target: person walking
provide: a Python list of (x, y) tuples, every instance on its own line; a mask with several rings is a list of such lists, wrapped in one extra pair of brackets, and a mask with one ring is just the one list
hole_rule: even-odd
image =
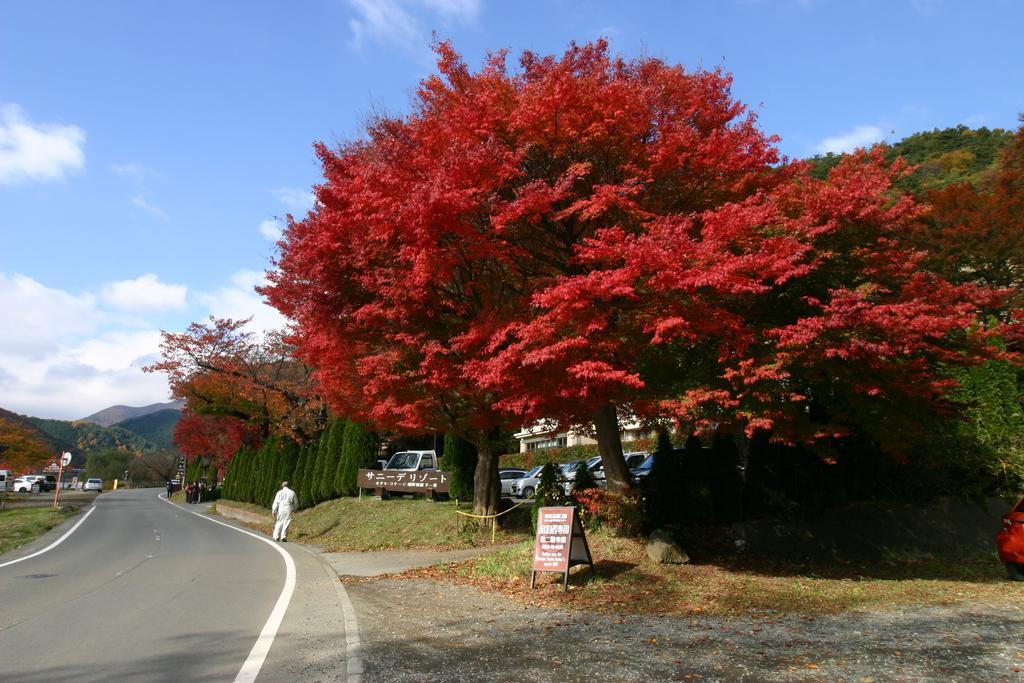
[(170, 500), (172, 496), (174, 489), (173, 482), (170, 480), (168, 480), (166, 486), (167, 495), (167, 499)]
[(288, 482), (284, 481), (280, 490), (275, 496), (272, 507), (272, 512), (275, 519), (275, 524), (273, 534), (273, 540), (283, 542), (287, 542), (287, 531), (290, 524), (292, 511), (298, 507), (298, 497), (288, 486)]

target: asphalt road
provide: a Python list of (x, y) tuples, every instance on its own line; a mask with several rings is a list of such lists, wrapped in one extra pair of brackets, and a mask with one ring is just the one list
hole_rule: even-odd
[[(85, 680), (216, 681), (235, 680), (280, 597), (285, 583), (286, 561), (273, 547), (261, 540), (190, 513), (198, 506), (178, 507), (159, 499), (157, 489), (110, 492), (99, 497), (90, 516), (62, 544), (40, 555), (0, 569), (0, 681), (81, 681)], [(284, 545), (296, 564), (297, 587), (258, 680), (345, 680), (345, 627), (336, 583), (313, 554), (293, 545)], [(56, 533), (19, 552), (22, 556), (57, 539)], [(0, 556), (0, 565), (18, 556)]]

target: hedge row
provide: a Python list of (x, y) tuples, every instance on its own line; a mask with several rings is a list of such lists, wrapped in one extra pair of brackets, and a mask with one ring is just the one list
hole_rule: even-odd
[(271, 437), (258, 450), (243, 446), (228, 465), (223, 490), (223, 497), (270, 507), (282, 481), (289, 481), (289, 486), (297, 493), (301, 507), (305, 508), (344, 495), (357, 494), (357, 474), (359, 469), (369, 467), (375, 462), (379, 448), (377, 437), (354, 421), (336, 419), (330, 421), (318, 439), (306, 446), (302, 446), (287, 438)]

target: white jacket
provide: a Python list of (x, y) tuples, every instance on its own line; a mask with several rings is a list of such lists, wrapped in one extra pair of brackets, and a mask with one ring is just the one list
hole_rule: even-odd
[(273, 502), (272, 513), (276, 516), (279, 512), (284, 513), (291, 513), (298, 505), (298, 498), (294, 491), (289, 488), (285, 487), (277, 493)]

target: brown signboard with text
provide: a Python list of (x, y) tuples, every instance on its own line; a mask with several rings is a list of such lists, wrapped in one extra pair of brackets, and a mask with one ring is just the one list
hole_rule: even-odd
[(417, 493), (447, 493), (449, 489), (450, 473), (437, 470), (411, 471), (360, 469), (358, 473), (358, 486), (362, 489), (378, 489), (386, 491)]
[(535, 586), (536, 572), (565, 572), (565, 589), (568, 585), (568, 574), (570, 567), (579, 564), (587, 564), (593, 567), (593, 563), (583, 529), (575, 507), (541, 507), (538, 512), (531, 587)]

